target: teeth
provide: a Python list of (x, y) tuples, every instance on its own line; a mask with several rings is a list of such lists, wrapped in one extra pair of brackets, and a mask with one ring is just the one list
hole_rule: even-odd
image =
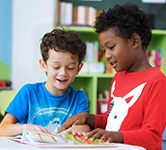
[(62, 81), (67, 81), (65, 80), (59, 80)]
[(57, 80), (64, 82), (62, 81), (66, 81), (68, 80), (64, 80), (59, 79)]

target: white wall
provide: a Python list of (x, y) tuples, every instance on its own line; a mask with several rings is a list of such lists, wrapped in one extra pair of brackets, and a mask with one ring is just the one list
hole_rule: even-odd
[(12, 88), (15, 90), (19, 90), (24, 84), (32, 82), (42, 81), (46, 80), (46, 76), (41, 69), (39, 63), (39, 59), (41, 58), (40, 53), (40, 42), (42, 37), (46, 32), (50, 31), (55, 27), (56, 19), (56, 4), (57, 0), (13, 0), (13, 15), (12, 38), (12, 64), (11, 68), (12, 68), (11, 74)]

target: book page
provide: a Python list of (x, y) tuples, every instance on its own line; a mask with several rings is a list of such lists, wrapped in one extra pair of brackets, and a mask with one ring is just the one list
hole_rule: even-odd
[(40, 132), (32, 130), (28, 130), (26, 128), (23, 132), (22, 141), (23, 139), (23, 141), (27, 139), (31, 142), (35, 144), (41, 144), (45, 143), (60, 144), (74, 144), (74, 141), (68, 139), (65, 135), (66, 134), (54, 133), (48, 133)]
[(101, 143), (97, 138), (96, 140), (92, 142), (90, 139), (87, 140), (86, 141), (84, 136), (73, 135), (71, 134), (53, 133), (46, 133), (32, 130), (24, 129), (23, 133), (21, 137), (19, 136), (8, 138), (11, 140), (25, 144), (31, 145), (34, 146), (41, 148), (46, 148), (50, 147), (59, 148), (96, 148), (94, 147), (101, 148), (113, 148), (118, 147), (113, 143)]

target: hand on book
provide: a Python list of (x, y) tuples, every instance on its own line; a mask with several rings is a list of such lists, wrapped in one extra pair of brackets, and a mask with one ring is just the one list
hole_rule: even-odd
[(27, 129), (31, 130), (38, 131), (46, 133), (49, 133), (45, 128), (39, 125), (29, 124), (23, 124), (24, 128), (23, 126), (23, 129)]
[(111, 142), (116, 143), (123, 143), (123, 136), (121, 132), (107, 131), (103, 129), (99, 128), (98, 128), (96, 129), (95, 129), (90, 132), (84, 134), (84, 136), (86, 140), (90, 138), (91, 138), (91, 141), (93, 141), (97, 139), (99, 139), (99, 142), (102, 142), (113, 143)]
[(82, 125), (87, 124), (92, 128), (94, 128), (95, 117), (91, 114), (87, 113), (80, 113), (78, 114), (77, 114), (67, 119), (67, 120), (61, 127), (59, 131), (60, 132), (67, 130), (70, 126), (77, 125)]
[(39, 131), (32, 130), (26, 129), (24, 129), (24, 130), (21, 137), (19, 136), (8, 138), (14, 141), (22, 143), (27, 144), (38, 147), (43, 148), (48, 148), (46, 147), (55, 148), (70, 148), (74, 147), (81, 148), (90, 148), (94, 147), (101, 148), (107, 148), (118, 147), (114, 145), (102, 142), (99, 142), (98, 139), (91, 141), (90, 139), (86, 140), (85, 141), (85, 137), (83, 136), (69, 134), (57, 133), (46, 133)]
[(89, 126), (86, 124), (82, 125), (74, 125), (70, 128), (69, 128), (66, 130), (60, 133), (68, 134), (79, 135), (84, 135), (84, 133), (89, 132), (91, 130)]

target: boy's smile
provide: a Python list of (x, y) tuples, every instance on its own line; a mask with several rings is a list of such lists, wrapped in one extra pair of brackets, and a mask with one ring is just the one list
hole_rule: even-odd
[(74, 56), (70, 53), (66, 52), (56, 52), (56, 51), (51, 49), (48, 54), (49, 56), (47, 61), (44, 65), (43, 71), (47, 73), (48, 79), (45, 85), (46, 88), (51, 94), (56, 95), (60, 95), (64, 94), (67, 90), (70, 83), (73, 82), (73, 81), (81, 68), (82, 64), (79, 65), (78, 58), (78, 56)]

